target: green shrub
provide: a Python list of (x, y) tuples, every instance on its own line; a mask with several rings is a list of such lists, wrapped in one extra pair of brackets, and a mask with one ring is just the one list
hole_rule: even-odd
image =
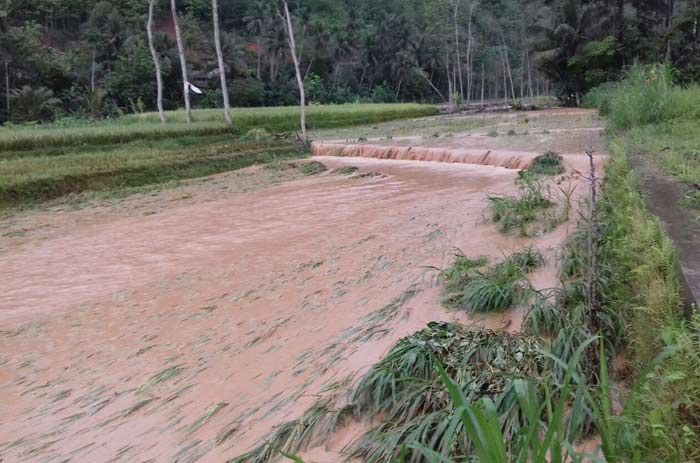
[(552, 151), (549, 151), (535, 158), (525, 172), (536, 175), (546, 175), (550, 176), (559, 175), (564, 172), (563, 159), (561, 155)]

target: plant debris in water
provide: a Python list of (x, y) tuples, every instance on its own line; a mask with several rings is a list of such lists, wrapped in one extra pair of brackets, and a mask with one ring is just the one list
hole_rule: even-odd
[(358, 171), (358, 168), (354, 166), (343, 166), (345, 167), (340, 167), (332, 170), (331, 172), (332, 174), (345, 175), (349, 175), (353, 174)]
[[(466, 436), (441, 377), (437, 365), (443, 366), (448, 375), (458, 384), (469, 404), (490, 397), (496, 405), (504, 435), (515, 436), (522, 424), (520, 405), (514, 387), (517, 379), (528, 379), (537, 384), (547, 378), (550, 364), (542, 352), (540, 342), (532, 336), (487, 330), (473, 331), (454, 323), (432, 322), (423, 330), (401, 339), (381, 361), (373, 366), (354, 388), (350, 403), (337, 407), (340, 390), (317, 402), (299, 419), (282, 424), (258, 447), (234, 459), (232, 463), (266, 463), (279, 457), (281, 452), (293, 454), (323, 442), (348, 418), (361, 416), (382, 421), (342, 451), (348, 456), (361, 458), (366, 463), (393, 462), (408, 444), (418, 444), (439, 452), (451, 452), (451, 457), (466, 457), (472, 452), (469, 445), (457, 446), (456, 442), (466, 442)], [(425, 462), (420, 451), (404, 451), (405, 462)]]
[(319, 174), (323, 172), (327, 171), (327, 167), (323, 164), (317, 161), (310, 161), (299, 164), (298, 169), (301, 174), (306, 176), (310, 176)]
[[(439, 452), (449, 452), (454, 459), (456, 440), (464, 441), (463, 430), (454, 413), (450, 398), (441, 381), (437, 365), (442, 365), (448, 374), (460, 387), (467, 401), (471, 403), (483, 398), (491, 398), (497, 405), (502, 428), (507, 436), (515, 435), (520, 426), (520, 409), (513, 387), (514, 379), (529, 378), (536, 382), (546, 375), (547, 362), (536, 339), (528, 336), (487, 330), (472, 331), (456, 324), (433, 321), (423, 330), (399, 341), (385, 358), (375, 365), (358, 384), (353, 397), (356, 412), (371, 417), (381, 417), (381, 424), (367, 432), (347, 449), (350, 454), (368, 463), (395, 461), (403, 445), (418, 444)], [(421, 452), (413, 450), (404, 461), (417, 462), (424, 461)]]

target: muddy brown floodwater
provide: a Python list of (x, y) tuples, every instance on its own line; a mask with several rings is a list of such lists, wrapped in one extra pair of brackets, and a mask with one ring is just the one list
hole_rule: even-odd
[[(483, 216), (487, 194), (514, 192), (517, 170), (490, 165), (324, 156), (316, 158), (331, 168), (353, 165), (369, 175), (342, 175), (330, 172), (307, 178), (292, 175), (283, 182), (270, 182), (262, 168), (248, 168), (244, 175), (261, 183), (252, 191), (223, 187), (238, 180), (236, 176), (215, 177), (222, 187), (198, 192), (198, 183), (188, 186), (195, 199), (174, 201), (174, 192), (122, 199), (107, 207), (27, 212), (0, 225), (23, 224), (24, 233), (5, 233), (0, 240), (0, 462), (220, 462), (239, 455), (260, 441), (278, 424), (299, 417), (329, 386), (367, 371), (399, 338), (420, 329), (431, 320), (453, 320), (518, 331), (522, 310), (473, 321), (441, 307), (441, 293), (431, 266), (446, 267), (456, 247), (469, 256), (499, 257), (533, 243), (548, 258), (548, 265), (531, 277), (536, 288), (556, 285), (555, 253), (573, 226), (566, 223), (542, 237), (522, 238), (501, 235)], [(311, 461), (337, 461), (324, 448), (309, 452)], [(557, 118), (578, 117), (589, 126), (593, 116), (567, 112)], [(582, 153), (584, 145), (569, 154)]]

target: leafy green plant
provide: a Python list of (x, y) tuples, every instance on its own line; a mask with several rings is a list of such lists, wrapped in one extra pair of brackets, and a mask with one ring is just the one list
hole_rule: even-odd
[[(554, 386), (547, 377), (538, 384), (523, 378), (513, 380), (513, 392), (522, 417), (520, 425), (512, 435), (504, 431), (497, 403), (492, 398), (484, 397), (475, 402), (467, 396), (458, 380), (454, 380), (448, 370), (438, 365), (440, 377), (449, 394), (454, 411), (467, 437), (474, 454), (480, 462), (507, 463), (530, 463), (563, 462), (570, 458), (580, 462), (581, 456), (573, 450), (572, 441), (567, 438), (566, 425), (571, 387), (581, 387), (580, 378), (576, 376), (576, 367), (585, 350), (596, 338), (590, 338), (578, 348), (569, 363), (565, 364), (566, 372), (562, 384)], [(456, 451), (447, 454), (438, 452), (420, 443), (415, 443), (411, 446), (422, 453), (430, 463), (451, 463), (461, 460), (460, 442), (455, 442)], [(552, 358), (553, 361), (561, 363), (560, 359)], [(540, 386), (545, 394), (539, 393)], [(554, 398), (556, 388), (558, 398)]]
[(474, 260), (466, 258), (463, 254), (457, 252), (452, 266), (441, 274), (445, 279), (445, 288), (448, 295), (444, 302), (449, 306), (476, 313), (499, 312), (507, 309), (525, 300), (530, 294), (531, 287), (525, 275), (544, 264), (544, 258), (538, 250), (531, 246), (519, 252), (515, 252), (502, 261), (489, 268), (482, 270), (487, 262), (484, 258)]
[(60, 100), (54, 96), (54, 92), (48, 88), (42, 87), (34, 88), (25, 84), (22, 88), (11, 90), (11, 96), (12, 120), (19, 122), (42, 121), (52, 118), (55, 114), (60, 104)]

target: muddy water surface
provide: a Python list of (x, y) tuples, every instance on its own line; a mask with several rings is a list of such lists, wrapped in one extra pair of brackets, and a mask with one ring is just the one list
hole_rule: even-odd
[(139, 461), (220, 462), (238, 455), (260, 441), (276, 425), (297, 417), (333, 384), (349, 380), (376, 362), (397, 339), (421, 328), (430, 320), (457, 320), (517, 331), (522, 313), (518, 311), (483, 320), (468, 320), (442, 308), (434, 271), (425, 267), (447, 265), (456, 246), (469, 256), (485, 255), (494, 258), (533, 243), (547, 255), (550, 265), (532, 277), (540, 289), (555, 285), (554, 254), (568, 232), (566, 224), (544, 237), (524, 239), (503, 236), (482, 217), (487, 194), (513, 191), (517, 171), (501, 167), (356, 158), (320, 157), (331, 168), (354, 164), (364, 176), (327, 173), (252, 192), (232, 191), (207, 201), (161, 204), (154, 215), (105, 214), (100, 220), (90, 221), (91, 208), (73, 212), (71, 220), (57, 221), (52, 234), (3, 240), (0, 256), (0, 325), (0, 459), (6, 462), (124, 462)]

